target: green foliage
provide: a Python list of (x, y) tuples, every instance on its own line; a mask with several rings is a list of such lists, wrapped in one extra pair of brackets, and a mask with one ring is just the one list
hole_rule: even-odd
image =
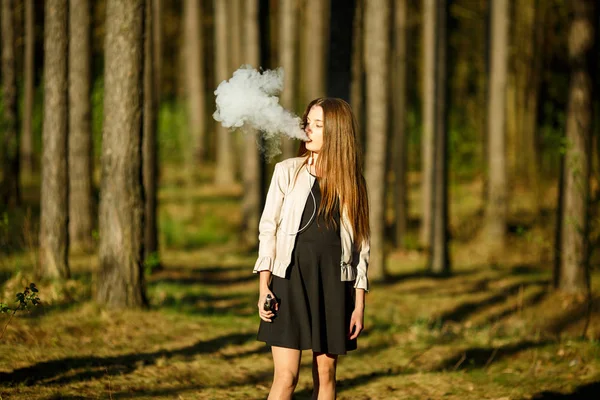
[(29, 284), (29, 285), (25, 287), (23, 291), (16, 294), (16, 299), (17, 307), (11, 307), (7, 304), (1, 303), (0, 301), (0, 313), (11, 314), (9, 319), (5, 325), (0, 335), (0, 339), (2, 338), (7, 328), (11, 321), (13, 316), (19, 311), (29, 309), (30, 305), (36, 306), (41, 304), (40, 298), (38, 296), (39, 292), (34, 282)]
[(160, 260), (159, 253), (157, 252), (153, 252), (148, 255), (144, 261), (144, 270), (146, 275), (151, 275), (154, 271), (160, 267)]
[(172, 102), (163, 102), (160, 107), (158, 116), (157, 127), (159, 158), (160, 162), (183, 163), (183, 155), (187, 146), (186, 138), (188, 137), (188, 131), (185, 107), (184, 101), (174, 101)]
[(172, 248), (190, 249), (197, 248), (212, 244), (219, 244), (227, 242), (231, 234), (227, 227), (222, 222), (219, 216), (212, 214), (205, 214), (196, 225), (185, 224), (185, 221), (166, 215), (161, 216), (160, 223), (162, 237), (161, 239), (165, 246)]

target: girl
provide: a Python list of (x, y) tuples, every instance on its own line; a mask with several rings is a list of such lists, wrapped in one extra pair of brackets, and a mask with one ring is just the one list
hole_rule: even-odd
[[(349, 104), (338, 98), (318, 98), (309, 104), (303, 116), (302, 123), (309, 140), (300, 145), (299, 156), (276, 164), (259, 227), (259, 256), (253, 271), (260, 274), (260, 288), (258, 309), (261, 321), (257, 338), (271, 346), (274, 364), (274, 379), (268, 399), (290, 399), (297, 384), (302, 350), (313, 350), (313, 398), (334, 399), (337, 357), (357, 348), (357, 338), (363, 328), (365, 293), (368, 289), (367, 271), (369, 256), (369, 216), (366, 185), (362, 172), (362, 161), (357, 139), (357, 124)], [(277, 301), (270, 310), (265, 305), (268, 295)]]

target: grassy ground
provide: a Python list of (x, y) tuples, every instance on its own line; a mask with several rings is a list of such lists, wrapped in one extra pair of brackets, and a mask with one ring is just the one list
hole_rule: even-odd
[[(103, 398), (226, 399), (265, 399), (272, 377), (272, 362), (268, 348), (255, 340), (258, 321), (256, 313), (257, 277), (251, 273), (255, 252), (241, 248), (234, 237), (240, 220), (239, 202), (240, 188), (218, 190), (207, 185), (185, 190), (184, 179), (175, 171), (165, 171), (159, 197), (163, 269), (149, 276), (147, 286), (151, 307), (143, 311), (102, 309), (90, 301), (97, 258), (93, 255), (75, 254), (70, 257), (73, 279), (65, 284), (39, 283), (44, 307), (14, 317), (0, 343), (0, 398), (57, 399)], [(452, 217), (454, 276), (438, 279), (424, 273), (425, 258), (417, 251), (391, 252), (388, 262), (391, 280), (375, 284), (367, 299), (366, 329), (359, 339), (359, 350), (341, 358), (338, 369), (338, 398), (346, 399), (533, 399), (594, 398), (600, 387), (600, 273), (593, 273), (594, 301), (552, 293), (548, 250), (552, 235), (543, 222), (527, 220), (516, 205), (511, 212), (517, 221), (504, 262), (493, 267), (482, 262), (481, 247), (473, 238), (480, 210), (478, 185), (459, 185), (453, 189)], [(35, 234), (21, 234), (22, 249), (5, 255), (0, 263), (1, 300), (6, 301), (28, 281), (34, 259), (27, 237)], [(311, 398), (310, 352), (305, 352), (296, 399)], [(35, 194), (30, 192), (30, 202), (35, 203)], [(8, 318), (0, 317), (1, 329)]]

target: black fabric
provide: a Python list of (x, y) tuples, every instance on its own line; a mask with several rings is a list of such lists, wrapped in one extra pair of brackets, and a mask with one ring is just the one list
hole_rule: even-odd
[[(328, 226), (323, 218), (318, 216), (317, 210), (310, 224), (297, 235), (291, 263), (286, 272), (286, 278), (273, 276), (270, 288), (279, 302), (279, 310), (271, 323), (261, 320), (258, 333), (258, 340), (265, 342), (269, 345), (304, 350), (311, 349), (315, 352), (341, 355), (357, 348), (357, 340), (347, 340), (351, 316), (355, 302), (354, 282), (341, 281), (341, 249), (339, 211), (337, 207), (334, 213), (335, 226)], [(299, 229), (305, 226), (310, 220), (314, 210), (314, 200), (318, 211), (321, 196), (318, 180), (311, 189), (315, 199), (309, 194), (303, 213)]]

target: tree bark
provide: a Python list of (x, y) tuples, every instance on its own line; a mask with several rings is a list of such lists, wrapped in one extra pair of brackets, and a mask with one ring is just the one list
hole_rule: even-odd
[(153, 52), (154, 86), (154, 93), (157, 106), (157, 114), (160, 108), (161, 92), (162, 50), (162, 25), (160, 16), (162, 15), (162, 0), (147, 0), (149, 1), (153, 1), (152, 23), (153, 27)]
[(195, 160), (201, 163), (204, 161), (205, 151), (205, 133), (206, 129), (205, 104), (205, 91), (204, 72), (202, 66), (202, 56), (203, 52), (200, 16), (201, 14), (201, 2), (194, 0), (185, 0), (184, 5), (184, 29), (185, 51), (185, 68), (188, 114), (188, 122), (191, 144), (187, 149), (192, 153), (187, 156), (189, 161)]
[(139, 307), (146, 304), (142, 263), (143, 257), (143, 223), (144, 205), (142, 181), (142, 116), (143, 50), (144, 0), (108, 0), (106, 14), (104, 123), (102, 146), (102, 178), (99, 217), (99, 268), (96, 298), (97, 302), (113, 307)]
[(359, 129), (359, 142), (364, 147), (365, 140), (364, 129), (364, 70), (363, 45), (364, 41), (363, 32), (364, 6), (364, 0), (356, 0), (355, 12), (353, 22), (353, 41), (352, 58), (351, 77), (350, 100), (351, 105), (356, 118)]
[(388, 91), (389, 23), (390, 11), (388, 1), (384, 0), (370, 0), (366, 3), (365, 14), (365, 58), (367, 111), (366, 109), (367, 135), (366, 174), (370, 204), (371, 245), (370, 274), (374, 279), (382, 279), (386, 276), (384, 233), (385, 221), (384, 198), (386, 155), (388, 116), (387, 95)]
[(447, 121), (447, 23), (448, 14), (446, 0), (435, 0), (435, 21), (436, 33), (434, 62), (435, 66), (434, 99), (435, 103), (434, 110), (435, 122), (433, 134), (434, 138), (433, 143), (434, 148), (433, 161), (433, 177), (431, 221), (432, 225), (431, 230), (431, 247), (429, 264), (431, 272), (438, 275), (449, 275), (451, 269), (448, 251), (448, 158), (447, 138), (448, 136)]
[(158, 254), (157, 203), (158, 168), (157, 151), (157, 131), (156, 127), (157, 115), (156, 82), (154, 64), (154, 28), (154, 5), (151, 0), (147, 0), (145, 6), (145, 21), (144, 49), (143, 104), (144, 108), (142, 146), (143, 182), (145, 206), (144, 219), (144, 259), (145, 263), (151, 262), (155, 266), (159, 259)]
[(328, 27), (330, 4), (330, 0), (305, 0), (304, 15), (304, 26), (310, 29), (303, 29), (304, 37), (301, 43), (302, 49), (302, 74), (304, 74), (304, 79), (302, 79), (303, 95), (303, 105), (305, 106), (311, 101), (316, 98), (325, 96), (325, 85), (326, 55), (328, 39)]
[(68, 139), (69, 153), (68, 159), (69, 167), (69, 227), (70, 249), (75, 250), (79, 249), (90, 251), (93, 246), (92, 235), (93, 225), (92, 174), (93, 170), (92, 161), (91, 101), (91, 54), (90, 5), (88, 0), (69, 0), (69, 28), (70, 32), (68, 77), (69, 81), (69, 135)]
[(34, 0), (25, 0), (25, 31), (24, 78), (24, 91), (23, 120), (22, 133), (20, 147), (21, 157), (20, 155), (21, 170), (24, 175), (31, 176), (34, 168), (33, 145), (33, 131), (32, 127), (33, 113), (35, 72), (34, 65), (35, 35), (34, 12)]
[[(255, 247), (258, 243), (258, 226), (260, 215), (261, 196), (260, 183), (260, 177), (261, 175), (259, 154), (257, 145), (258, 137), (258, 133), (254, 130), (248, 130), (244, 132), (244, 144), (243, 179), (244, 191), (242, 205), (242, 242), (249, 247)], [(258, 16), (258, 0), (246, 0), (245, 5), (244, 32), (243, 36), (245, 39), (244, 48), (246, 61), (252, 65), (258, 65), (260, 61), (260, 54)]]
[(20, 204), (19, 161), (19, 147), (17, 93), (16, 70), (14, 0), (2, 0), (2, 7), (1, 23), (2, 33), (2, 92), (3, 114), (2, 118), (4, 135), (1, 147), (3, 153), (0, 157), (3, 174), (0, 189), (2, 202), (8, 207), (15, 207)]
[[(283, 90), (281, 94), (281, 103), (283, 107), (293, 112), (296, 112), (295, 101), (296, 90), (294, 85), (296, 81), (296, 69), (297, 29), (296, 21), (298, 9), (296, 0), (281, 0), (279, 7), (279, 65), (284, 69), (284, 81)], [(287, 137), (282, 135), (283, 158), (289, 158), (295, 156), (295, 147), (296, 141)]]
[(488, 167), (487, 203), (484, 229), (485, 235), (485, 245), (488, 250), (488, 261), (497, 262), (505, 248), (506, 232), (507, 199), (506, 174), (506, 141), (505, 137), (506, 113), (507, 66), (508, 58), (508, 24), (509, 0), (497, 0), (491, 3), (491, 22), (492, 26), (491, 45), (490, 87), (488, 105), (488, 149), (487, 153)]
[(573, 0), (571, 4), (573, 11), (569, 35), (570, 82), (566, 129), (567, 146), (565, 154), (564, 173), (564, 191), (561, 221), (562, 230), (561, 237), (561, 262), (559, 288), (565, 292), (586, 294), (590, 289), (589, 266), (589, 219), (591, 134), (593, 109), (593, 76), (592, 61), (595, 56), (595, 32), (597, 21), (594, 17), (596, 4), (595, 0)]
[(408, 7), (407, 0), (395, 0), (394, 27), (394, 65), (393, 106), (394, 110), (393, 121), (394, 127), (395, 155), (393, 163), (395, 182), (395, 224), (396, 228), (395, 243), (397, 248), (404, 248), (404, 240), (407, 232), (408, 218), (408, 211), (407, 194), (409, 189), (407, 179), (407, 160), (408, 156), (406, 126), (407, 104), (407, 55), (408, 29), (407, 25)]
[[(214, 0), (215, 26), (215, 68), (216, 86), (223, 81), (229, 79), (228, 54), (228, 42), (227, 9), (225, 1), (218, 0)], [(216, 123), (216, 162), (215, 185), (229, 185), (235, 182), (235, 176), (233, 151), (232, 134), (219, 123)]]
[(40, 212), (40, 240), (38, 275), (45, 278), (56, 278), (65, 279), (69, 278), (68, 253), (69, 242), (68, 231), (68, 212), (69, 208), (68, 189), (69, 182), (68, 175), (68, 79), (67, 75), (68, 47), (68, 0), (49, 0), (45, 3), (44, 62), (44, 114), (42, 138), (42, 166)]
[(436, 36), (439, 29), (436, 25), (436, 10), (437, 0), (425, 0), (423, 4), (423, 95), (422, 111), (423, 120), (421, 148), (422, 156), (421, 189), (421, 206), (422, 214), (419, 240), (422, 247), (428, 251), (431, 244), (431, 230), (432, 222), (431, 218), (432, 200), (434, 147), (435, 113), (436, 100), (435, 96), (436, 82)]

